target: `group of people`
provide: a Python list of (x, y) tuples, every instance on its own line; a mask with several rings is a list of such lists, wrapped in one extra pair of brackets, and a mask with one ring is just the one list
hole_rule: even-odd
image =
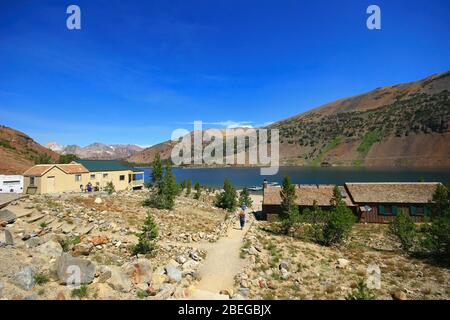
[(80, 191), (83, 192), (89, 192), (89, 193), (93, 191), (93, 187), (91, 183), (92, 182), (88, 182), (86, 185), (85, 189), (83, 185), (84, 184), (80, 184)]

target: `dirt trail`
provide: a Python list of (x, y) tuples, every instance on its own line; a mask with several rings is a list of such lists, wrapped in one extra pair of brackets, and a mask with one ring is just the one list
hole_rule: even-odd
[[(234, 286), (234, 279), (235, 275), (242, 271), (245, 266), (245, 261), (240, 258), (240, 250), (242, 246), (244, 236), (251, 227), (253, 222), (253, 218), (248, 218), (244, 230), (240, 229), (238, 221), (235, 222), (228, 232), (227, 237), (222, 238), (216, 243), (205, 248), (207, 251), (207, 255), (203, 265), (200, 270), (201, 279), (190, 298), (194, 300), (199, 299), (227, 299), (227, 296), (219, 295), (220, 290), (231, 290)], [(254, 210), (260, 210), (262, 198), (257, 196), (253, 197), (253, 206)]]

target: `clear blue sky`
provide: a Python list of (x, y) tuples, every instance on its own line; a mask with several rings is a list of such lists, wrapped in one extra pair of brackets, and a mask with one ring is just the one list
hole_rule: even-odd
[[(257, 126), (291, 116), (336, 99), (365, 92), (380, 86), (412, 81), (450, 69), (450, 0), (408, 1), (404, 0), (374, 1), (342, 0), (299, 1), (229, 0), (130, 1), (74, 0), (70, 1), (2, 0), (0, 4), (0, 123), (24, 131), (42, 144), (55, 139), (58, 143), (85, 145), (94, 142), (152, 144), (168, 139), (175, 128), (191, 129), (193, 120), (202, 120), (213, 126), (227, 125), (230, 121)], [(371, 31), (366, 28), (366, 8), (371, 4), (380, 5), (382, 12), (382, 31)], [(81, 7), (81, 31), (69, 31), (66, 27), (66, 7), (74, 3)]]

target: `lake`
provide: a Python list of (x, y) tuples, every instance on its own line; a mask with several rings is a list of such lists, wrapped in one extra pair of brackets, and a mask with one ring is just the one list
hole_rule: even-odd
[[(184, 179), (190, 179), (193, 183), (198, 182), (203, 185), (214, 187), (222, 187), (225, 178), (230, 179), (234, 186), (238, 188), (261, 185), (265, 177), (268, 181), (281, 183), (284, 176), (289, 175), (295, 184), (335, 184), (342, 185), (346, 182), (414, 182), (421, 181), (450, 183), (450, 168), (439, 169), (419, 168), (374, 168), (352, 167), (280, 167), (278, 174), (274, 176), (260, 176), (260, 168), (173, 168), (173, 172), (179, 183)], [(145, 182), (149, 182), (151, 169), (144, 167), (144, 178)]]

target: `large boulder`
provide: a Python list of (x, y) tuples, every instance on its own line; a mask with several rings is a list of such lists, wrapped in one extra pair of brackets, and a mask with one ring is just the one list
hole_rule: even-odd
[(124, 271), (128, 276), (134, 284), (147, 283), (151, 282), (152, 276), (152, 265), (150, 260), (143, 258), (141, 258), (134, 261), (126, 263), (122, 267)]
[(34, 277), (35, 273), (31, 267), (28, 266), (24, 268), (19, 272), (14, 275), (12, 280), (14, 284), (21, 288), (25, 290), (30, 290), (34, 287), (35, 283)]
[(13, 237), (12, 236), (10, 232), (11, 231), (4, 229), (6, 230), (0, 230), (0, 245), (14, 245)]
[(111, 275), (110, 277), (106, 282), (110, 287), (117, 291), (124, 292), (130, 292), (132, 288), (132, 284), (130, 279), (127, 274), (126, 274), (118, 267), (112, 266), (114, 267), (110, 267), (111, 271)]
[(175, 266), (171, 265), (167, 265), (165, 268), (165, 270), (170, 282), (175, 282), (177, 283), (181, 281), (182, 279), (182, 274)]
[(96, 270), (95, 264), (90, 261), (86, 259), (81, 258), (73, 257), (67, 254), (63, 254), (62, 256), (58, 257), (55, 263), (55, 271), (60, 283), (65, 284), (69, 281), (72, 283), (72, 280), (79, 270), (80, 279), (76, 279), (75, 283), (79, 282), (81, 284), (88, 284), (92, 282), (94, 278)]
[(81, 256), (79, 255), (87, 256), (89, 255), (92, 250), (93, 250), (94, 246), (92, 243), (80, 243), (73, 246), (72, 251), (72, 255), (76, 257)]
[(0, 220), (5, 221), (9, 224), (15, 222), (16, 218), (17, 218), (15, 214), (9, 210), (5, 209), (0, 211)]
[(56, 258), (61, 256), (63, 252), (63, 250), (61, 246), (58, 242), (51, 240), (37, 247), (36, 250), (40, 253), (49, 258)]

